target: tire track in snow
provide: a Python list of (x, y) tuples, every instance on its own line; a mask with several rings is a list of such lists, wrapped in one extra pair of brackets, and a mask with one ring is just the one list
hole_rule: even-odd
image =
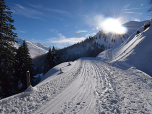
[(98, 109), (94, 110), (97, 111), (94, 113), (120, 113), (120, 112), (117, 105), (118, 100), (117, 96), (114, 91), (111, 85), (111, 83), (109, 79), (110, 78), (108, 74), (109, 73), (105, 71), (105, 69), (107, 65), (103, 64), (105, 65), (102, 64), (98, 65), (99, 64), (98, 61), (95, 60), (95, 62), (93, 59), (92, 63), (95, 64), (95, 68), (97, 72), (98, 70), (98, 75), (96, 75), (97, 77), (97, 84), (98, 84), (96, 88), (97, 90), (98, 96), (96, 102), (97, 107), (98, 105)]
[[(116, 99), (117, 101), (116, 106), (116, 110), (114, 110), (118, 113), (129, 113), (133, 114), (145, 113), (150, 114), (152, 111), (150, 107), (152, 107), (152, 99), (151, 101), (152, 93), (152, 89), (145, 81), (144, 82), (142, 77), (146, 77), (146, 74), (141, 72), (139, 74), (139, 70), (137, 70), (133, 68), (132, 67), (126, 70), (120, 69), (114, 66), (114, 67), (109, 65), (105, 63), (100, 62), (98, 63), (97, 61), (97, 63), (101, 69), (100, 65), (101, 66), (104, 65), (103, 69), (108, 75), (110, 83), (114, 91), (113, 91)], [(147, 95), (148, 92), (148, 97)], [(150, 77), (149, 78), (150, 80)]]
[[(86, 105), (91, 102), (79, 102), (82, 101), (86, 101), (86, 99), (91, 99), (89, 98), (93, 95), (90, 96), (90, 94), (93, 94), (92, 89), (93, 91), (92, 87), (92, 83), (90, 86), (90, 80), (91, 82), (90, 78), (87, 77), (91, 76), (89, 75), (93, 73), (89, 72), (91, 68), (90, 69), (90, 65), (89, 63), (85, 61), (86, 62), (81, 62), (85, 64), (83, 68), (85, 69), (81, 71), (83, 71), (80, 75), (80, 77), (78, 81), (75, 81), (71, 84), (74, 86), (76, 84), (72, 84), (75, 82), (80, 82), (81, 80), (81, 83), (79, 83), (78, 91), (74, 93), (75, 92), (72, 92), (72, 96), (69, 92), (70, 95), (65, 97), (69, 97), (67, 98), (72, 100), (68, 100), (68, 102), (62, 102), (67, 99), (65, 99), (59, 103), (64, 104), (60, 107), (61, 106), (57, 106), (58, 110), (58, 111), (53, 113), (55, 113), (71, 113), (71, 110), (74, 114), (74, 112), (77, 113), (82, 113), (78, 111), (81, 110), (84, 106), (85, 108), (85, 103)], [(68, 109), (67, 108), (68, 106), (66, 105), (70, 103), (74, 105)], [(48, 113), (52, 113), (54, 112), (53, 111), (52, 109), (48, 111), (49, 110), (45, 111)], [(75, 89), (71, 88), (73, 90), (77, 89), (75, 87)], [(61, 108), (63, 107), (65, 106), (65, 108)], [(65, 92), (67, 93), (66, 90)], [(72, 98), (69, 98), (70, 97)]]
[[(90, 98), (89, 96), (91, 93), (90, 89), (91, 91), (92, 89), (92, 85), (89, 84), (90, 80), (89, 75), (90, 77), (89, 73), (90, 65), (88, 62), (89, 61), (86, 61), (82, 63), (85, 63), (86, 65), (85, 64), (83, 68), (84, 68), (83, 72), (84, 71), (81, 75), (81, 76), (83, 79), (79, 86), (78, 92), (73, 95), (74, 97), (65, 104), (69, 104), (67, 103), (72, 102), (73, 105), (70, 109), (66, 110), (65, 114), (66, 113), (72, 113), (70, 112), (76, 113), (80, 113), (82, 112), (78, 112), (83, 109), (83, 106), (84, 108), (86, 103), (87, 105), (86, 99)], [(57, 113), (62, 113), (62, 111), (57, 111), (59, 112), (54, 112)], [(81, 102), (84, 101), (86, 102)], [(78, 81), (80, 81), (79, 79)]]
[[(78, 79), (76, 78), (73, 83), (72, 84), (76, 86), (70, 87), (69, 86), (63, 91), (64, 92), (60, 94), (56, 97), (54, 97), (56, 98), (52, 100), (54, 101), (50, 101), (49, 105), (48, 103), (45, 105), (48, 105), (49, 108), (50, 104), (52, 106), (51, 110), (46, 108), (48, 107), (47, 106), (42, 106), (45, 107), (37, 111), (38, 112), (49, 113), (49, 112), (53, 113), (53, 109), (55, 109), (55, 107), (59, 106), (57, 104), (62, 102), (62, 104), (67, 97), (68, 95), (70, 98), (69, 93), (69, 92), (74, 93), (76, 93), (74, 92), (80, 89), (78, 88), (79, 86), (77, 88), (77, 81), (75, 81), (76, 80)], [(85, 69), (80, 71), (83, 71), (79, 73), (83, 74), (83, 73)], [(80, 77), (80, 81), (81, 81), (83, 77)], [(80, 66), (78, 67), (83, 67), (81, 66)], [(44, 109), (45, 112), (43, 112)], [(59, 99), (61, 100), (58, 100)]]
[(41, 106), (46, 104), (47, 102), (55, 97), (56, 97), (56, 95), (63, 91), (76, 77), (80, 71), (81, 67), (80, 69), (81, 63), (81, 59), (79, 59), (73, 68), (69, 71), (65, 73), (58, 75), (57, 76), (50, 79), (47, 83), (37, 86), (36, 87), (36, 91), (30, 92), (23, 92), (19, 94), (3, 99), (0, 102), (0, 113), (23, 113), (21, 114), (28, 113), (32, 113), (36, 110), (40, 108)]
[(126, 70), (115, 67), (107, 64), (94, 58), (82, 58), (76, 63), (75, 67), (70, 70), (69, 72), (54, 76), (51, 80), (44, 84), (37, 86), (37, 90), (32, 93), (28, 94), (22, 93), (8, 98), (0, 101), (0, 113), (36, 113), (49, 113), (60, 114), (64, 113), (69, 114), (73, 113), (82, 114), (82, 113), (87, 114), (105, 114), (110, 113), (108, 114), (130, 113), (134, 113), (138, 114), (141, 113), (145, 113), (150, 114), (152, 111), (151, 106), (152, 108), (152, 89), (149, 81), (149, 85), (144, 78), (147, 77), (145, 73), (140, 72), (135, 69), (131, 68)]

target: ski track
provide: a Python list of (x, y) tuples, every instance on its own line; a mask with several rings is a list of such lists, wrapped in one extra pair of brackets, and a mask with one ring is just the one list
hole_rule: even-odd
[(148, 75), (139, 70), (132, 67), (124, 70), (113, 65), (108, 64), (103, 61), (92, 58), (83, 58), (78, 60), (75, 66), (69, 71), (65, 73), (55, 76), (49, 81), (45, 84), (36, 86), (37, 91), (23, 97), (24, 93), (14, 96), (8, 98), (0, 101), (0, 113), (18, 113), (51, 114), (65, 114), (63, 113), (70, 114), (121, 114), (119, 113), (128, 114), (152, 114), (152, 78)]

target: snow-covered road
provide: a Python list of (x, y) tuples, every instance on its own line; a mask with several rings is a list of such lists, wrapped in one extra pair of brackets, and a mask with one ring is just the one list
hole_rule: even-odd
[(117, 65), (111, 65), (104, 62), (95, 58), (83, 58), (78, 60), (74, 67), (67, 72), (59, 74), (59, 72), (53, 75), (47, 82), (40, 84), (33, 88), (33, 92), (25, 92), (8, 98), (0, 101), (0, 113), (17, 113), (54, 114), (60, 114), (64, 113), (69, 114), (95, 114), (128, 113), (133, 114), (138, 113), (136, 114), (144, 113), (148, 114), (152, 113), (152, 78), (148, 75), (141, 71), (132, 67), (125, 67)]
[(65, 113), (71, 114), (72, 113), (87, 114), (112, 113), (144, 113), (148, 113), (152, 112), (152, 99), (151, 101), (152, 95), (152, 91), (151, 87), (144, 80), (141, 76), (145, 75), (142, 72), (131, 68), (130, 69), (125, 71), (115, 67), (110, 66), (107, 64), (103, 62), (95, 60), (88, 58), (90, 59), (83, 59), (82, 62), (81, 70), (78, 76), (77, 77), (64, 91), (44, 105), (38, 110), (34, 113), (46, 113), (50, 114), (52, 113), (56, 114)]

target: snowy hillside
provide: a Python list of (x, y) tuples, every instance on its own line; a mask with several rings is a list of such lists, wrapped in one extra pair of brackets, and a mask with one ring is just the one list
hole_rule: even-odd
[(96, 42), (101, 45), (104, 45), (105, 49), (114, 48), (120, 45), (130, 36), (135, 32), (136, 34), (137, 29), (143, 26), (145, 25), (143, 24), (147, 21), (138, 22), (136, 21), (132, 21), (128, 22), (122, 25), (127, 28), (127, 33), (125, 34), (121, 34), (119, 35), (110, 33), (106, 34), (102, 31), (102, 30), (98, 32), (95, 36), (93, 36), (95, 42)]
[[(136, 30), (122, 45), (115, 49), (111, 49), (103, 52), (104, 53), (100, 53), (98, 57), (101, 57), (103, 59), (108, 58), (111, 60), (107, 60), (111, 63), (118, 62), (118, 61), (122, 63), (124, 62), (136, 67), (137, 68), (152, 76), (152, 43), (152, 24), (151, 20), (147, 21), (139, 28), (137, 29)], [(148, 25), (150, 22), (151, 26), (147, 28), (144, 31), (144, 26)], [(137, 34), (137, 31), (139, 31), (139, 34)]]
[(104, 45), (105, 49), (114, 48), (118, 46), (124, 42), (129, 36), (127, 34), (119, 35), (110, 33), (106, 34), (102, 31), (99, 31), (94, 37), (94, 41), (101, 45)]
[[(29, 52), (32, 58), (36, 57), (36, 56), (44, 54), (48, 52), (48, 50), (50, 47), (43, 44), (29, 41), (26, 41), (26, 42), (28, 46)], [(21, 44), (22, 46), (23, 40), (23, 39), (18, 38), (14, 39), (19, 42), (16, 44), (14, 44), (16, 45), (14, 46), (18, 48)]]

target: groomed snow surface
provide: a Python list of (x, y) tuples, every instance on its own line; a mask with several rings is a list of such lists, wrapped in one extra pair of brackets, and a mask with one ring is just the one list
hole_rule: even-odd
[[(96, 114), (127, 113), (137, 114), (144, 113), (150, 114), (152, 111), (152, 84), (151, 86), (152, 79), (149, 75), (133, 67), (125, 67), (113, 64), (109, 64), (96, 58), (82, 58), (73, 63), (72, 69), (69, 65), (64, 63), (65, 67), (70, 67), (65, 73), (63, 69), (61, 74), (59, 71), (55, 73), (51, 76), (47, 78), (37, 85), (38, 86), (32, 87), (30, 86), (26, 91), (16, 95), (0, 100), (0, 113), (22, 113), (22, 114), (26, 113), (33, 114), (33, 113), (37, 114), (60, 114), (64, 113), (69, 114)], [(63, 64), (60, 66), (63, 67)]]
[[(148, 114), (152, 114), (152, 76), (145, 73), (152, 73), (150, 69), (152, 66), (152, 52), (151, 54), (152, 46), (152, 41), (151, 34), (152, 28), (149, 27), (137, 35), (136, 32), (123, 43), (123, 44), (116, 48), (107, 50), (101, 53), (95, 58), (82, 58), (70, 63), (72, 64), (70, 65), (66, 62), (56, 66), (52, 69), (44, 76), (39, 84), (34, 87), (30, 86), (27, 90), (19, 94), (0, 100), (0, 113), (29, 114), (88, 114)], [(63, 70), (60, 73), (60, 67)]]

